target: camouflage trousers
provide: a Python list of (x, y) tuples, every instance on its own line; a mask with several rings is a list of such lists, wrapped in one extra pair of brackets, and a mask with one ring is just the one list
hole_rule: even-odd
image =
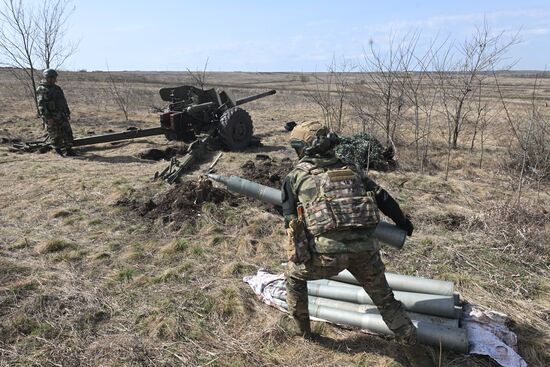
[(287, 300), (289, 312), (295, 320), (302, 333), (310, 333), (308, 303), (307, 280), (313, 280), (332, 277), (345, 269), (349, 270), (361, 284), (379, 310), (380, 314), (387, 325), (394, 333), (398, 341), (411, 345), (416, 344), (416, 329), (406, 313), (403, 304), (394, 298), (394, 294), (387, 282), (385, 275), (385, 267), (382, 261), (378, 250), (354, 253), (322, 254), (313, 254), (311, 260), (304, 264), (298, 265), (290, 261), (285, 274), (286, 280)]
[(54, 118), (50, 123), (46, 123), (48, 133), (51, 144), (54, 148), (63, 148), (72, 146), (73, 142), (73, 134), (72, 129), (69, 122), (67, 118)]

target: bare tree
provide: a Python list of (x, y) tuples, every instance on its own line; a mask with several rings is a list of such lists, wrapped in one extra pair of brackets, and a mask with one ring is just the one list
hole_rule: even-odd
[[(315, 77), (314, 88), (310, 89), (306, 86), (306, 95), (309, 100), (320, 107), (326, 126), (336, 132), (341, 132), (345, 126), (348, 119), (346, 112), (349, 103), (348, 98), (350, 85), (351, 87), (350, 74), (354, 68), (347, 60), (343, 59), (339, 64), (334, 56), (331, 63), (327, 68), (327, 73), (322, 76), (316, 74), (312, 76)], [(305, 84), (308, 84), (310, 78), (301, 78)]]
[[(366, 118), (379, 126), (386, 136), (386, 145), (393, 145), (396, 131), (407, 108), (405, 91), (408, 75), (406, 70), (410, 70), (410, 65), (414, 58), (414, 54), (418, 37), (416, 33), (405, 37), (396, 44), (394, 38), (390, 37), (388, 52), (384, 53), (374, 48), (374, 42), (370, 42), (369, 50), (364, 53), (363, 62), (360, 66), (364, 81), (364, 86), (359, 91), (354, 107), (361, 118)], [(373, 101), (369, 104), (364, 103), (369, 99)]]
[(14, 76), (20, 81), (28, 95), (33, 99), (35, 108), (38, 114), (38, 107), (36, 95), (36, 81), (35, 58), (34, 52), (36, 43), (38, 38), (34, 20), (34, 14), (32, 9), (23, 5), (23, 0), (2, 0), (0, 11), (0, 56), (1, 54), (0, 64), (9, 67)]
[(474, 91), (478, 85), (484, 81), (496, 67), (510, 68), (511, 65), (505, 66), (501, 65), (509, 48), (518, 42), (517, 34), (509, 36), (503, 32), (494, 35), (486, 21), (481, 27), (477, 27), (474, 35), (458, 46), (452, 44), (434, 56), (435, 83), (440, 101), (441, 112), (445, 121), (442, 133), (447, 143), (447, 153), (445, 179), (448, 179), (452, 151), (458, 148), (458, 141), (465, 124), (469, 119), (470, 114), (474, 113), (475, 95)]
[[(537, 105), (537, 95), (539, 87), (539, 78), (545, 74), (536, 76), (532, 92), (530, 113), (528, 119), (529, 122), (528, 133), (523, 145), (524, 149), (524, 158), (522, 166), (528, 170), (529, 175), (535, 179), (537, 184), (537, 193), (540, 199), (540, 187), (543, 180), (550, 178), (550, 122), (547, 117), (540, 113), (540, 110)], [(519, 192), (518, 194), (518, 203), (519, 201)]]
[[(406, 49), (402, 48), (402, 52), (410, 56), (403, 56), (404, 60), (411, 56), (414, 60), (403, 63), (403, 67), (405, 75), (405, 95), (413, 111), (413, 119), (415, 151), (417, 160), (420, 160), (421, 170), (424, 171), (424, 166), (427, 160), (431, 137), (431, 119), (434, 108), (436, 97), (435, 89), (432, 87), (433, 83), (433, 78), (430, 72), (433, 61), (433, 55), (445, 45), (446, 41), (437, 46), (437, 39), (431, 41), (426, 51), (418, 57), (415, 51), (420, 34), (418, 33), (412, 36), (411, 41)], [(421, 154), (421, 142), (423, 150)]]
[(41, 6), (38, 10), (34, 20), (37, 28), (38, 38), (35, 44), (37, 57), (41, 62), (44, 68), (60, 68), (68, 58), (76, 52), (77, 47), (77, 43), (69, 43), (65, 42), (66, 26), (68, 19), (74, 10), (74, 7), (70, 8), (71, 0), (43, 0)]
[[(421, 95), (422, 87), (426, 74), (426, 64), (423, 60), (418, 60), (414, 54), (410, 55), (416, 59), (415, 66), (414, 64), (411, 71), (408, 66), (412, 63), (406, 63), (404, 70), (405, 76), (405, 86), (404, 90), (405, 96), (412, 106), (414, 115), (413, 121), (414, 133), (414, 142), (417, 161), (420, 156), (419, 146), (421, 126), (420, 127), (421, 105)], [(425, 56), (421, 58), (421, 59), (425, 58)]]
[(188, 68), (185, 68), (192, 79), (193, 83), (203, 90), (204, 90), (207, 84), (207, 72), (206, 72), (208, 65), (209, 61), (208, 57), (206, 60), (202, 71), (192, 71)]
[(550, 121), (541, 114), (536, 102), (536, 96), (538, 91), (540, 74), (536, 76), (534, 83), (531, 100), (531, 107), (527, 114), (527, 119), (523, 115), (519, 117), (514, 117), (506, 102), (496, 74), (497, 73), (493, 73), (499, 97), (505, 112), (506, 119), (512, 132), (509, 146), (509, 150), (512, 166), (518, 170), (519, 174), (516, 192), (517, 196), (516, 200), (516, 204), (520, 206), (523, 189), (525, 184), (526, 178), (534, 178), (537, 183), (537, 192), (540, 193), (540, 185), (543, 180), (550, 178)]
[(76, 45), (69, 45), (64, 42), (66, 22), (70, 14), (68, 10), (69, 0), (43, 0), (39, 7), (29, 6), (29, 3), (21, 0), (1, 0), (0, 5), (0, 65), (7, 66), (21, 83), (32, 100), (38, 113), (36, 90), (38, 75), (36, 68), (59, 67), (70, 56), (76, 51)]
[(126, 121), (130, 120), (129, 119), (130, 105), (132, 101), (132, 97), (133, 91), (132, 85), (123, 77), (115, 78), (107, 66), (108, 78), (107, 76), (108, 85), (106, 89), (106, 93), (110, 96), (120, 110), (124, 115)]
[(487, 130), (491, 123), (495, 120), (496, 116), (500, 114), (501, 110), (495, 106), (486, 99), (483, 98), (486, 85), (480, 80), (476, 90), (476, 99), (474, 103), (473, 122), (473, 130), (470, 148), (470, 153), (473, 153), (476, 140), (479, 134), (479, 147), (480, 151), (479, 164), (479, 168), (482, 168), (485, 149), (485, 143), (488, 137)]
[[(474, 35), (459, 46), (451, 46), (442, 57), (437, 58), (436, 69), (438, 77), (438, 84), (443, 110), (449, 128), (448, 136), (450, 146), (455, 150), (458, 146), (458, 140), (463, 128), (467, 115), (471, 112), (469, 104), (476, 86), (490, 75), (490, 72), (502, 62), (509, 48), (519, 42), (517, 34), (510, 37), (503, 32), (494, 35), (486, 21), (481, 27), (477, 27)], [(505, 69), (512, 66), (500, 66)]]
[(484, 117), (487, 113), (488, 106), (488, 102), (483, 99), (483, 83), (480, 79), (478, 85), (476, 88), (476, 94), (474, 103), (474, 110), (473, 129), (472, 138), (470, 146), (470, 153), (472, 153), (474, 148), (479, 126)]

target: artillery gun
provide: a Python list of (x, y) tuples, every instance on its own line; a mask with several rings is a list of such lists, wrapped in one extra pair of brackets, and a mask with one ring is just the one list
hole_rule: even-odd
[(235, 100), (230, 92), (223, 90), (218, 93), (215, 89), (202, 90), (192, 86), (182, 86), (174, 88), (162, 88), (159, 92), (163, 101), (170, 102), (167, 109), (160, 117), (161, 126), (166, 132), (167, 139), (181, 141), (188, 143), (194, 142), (200, 134), (218, 135), (221, 143), (227, 150), (242, 150), (250, 144), (253, 132), (253, 125), (252, 120), (248, 112), (239, 106), (246, 103), (275, 94), (275, 89), (270, 91)]
[[(165, 135), (168, 140), (182, 141), (186, 143), (191, 143), (197, 141), (206, 142), (207, 138), (219, 137), (223, 147), (229, 150), (242, 150), (249, 146), (252, 138), (253, 130), (252, 120), (248, 112), (239, 106), (246, 103), (275, 94), (274, 90), (235, 100), (229, 91), (212, 89), (204, 90), (191, 86), (183, 86), (160, 89), (159, 93), (162, 100), (170, 103), (160, 116), (160, 127), (141, 129), (134, 129), (122, 132), (91, 136), (75, 139), (73, 143), (75, 147), (161, 135)], [(48, 147), (49, 143), (45, 141), (15, 143), (13, 146), (14, 150), (25, 151), (37, 151)]]

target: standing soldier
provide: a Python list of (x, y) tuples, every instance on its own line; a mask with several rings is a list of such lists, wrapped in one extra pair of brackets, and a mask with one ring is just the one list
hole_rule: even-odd
[(73, 141), (73, 133), (69, 122), (70, 118), (70, 111), (62, 89), (56, 84), (58, 73), (53, 69), (45, 69), (43, 73), (44, 80), (41, 81), (37, 90), (37, 97), (39, 113), (47, 127), (47, 129), (51, 143), (57, 153), (62, 156), (66, 153), (67, 156), (75, 156), (76, 154), (71, 148)]
[(394, 332), (396, 340), (405, 345), (407, 355), (413, 366), (433, 366), (432, 361), (422, 348), (412, 347), (417, 344), (417, 332), (400, 301), (395, 299), (385, 277), (385, 268), (379, 253), (380, 245), (373, 232), (379, 220), (378, 208), (411, 236), (413, 231), (413, 225), (403, 213), (395, 200), (372, 180), (365, 176), (361, 169), (345, 164), (336, 157), (333, 150), (339, 138), (319, 122), (313, 121), (296, 126), (291, 133), (290, 143), (301, 160), (285, 179), (282, 188), (283, 212), (289, 240), (287, 250), (289, 264), (285, 273), (288, 308), (302, 336), (312, 337), (309, 319), (307, 281), (334, 276), (347, 268), (363, 286), (378, 308), (387, 326)]

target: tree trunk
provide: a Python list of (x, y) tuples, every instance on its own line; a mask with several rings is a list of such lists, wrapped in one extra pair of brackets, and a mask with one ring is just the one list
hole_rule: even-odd
[(480, 134), (481, 134), (480, 139), (480, 147), (481, 151), (479, 165), (479, 167), (481, 170), (484, 156), (484, 131), (482, 128)]
[(459, 126), (460, 122), (459, 121), (460, 117), (458, 116), (454, 119), (453, 123), (452, 140), (452, 146), (451, 144), (452, 149), (457, 149), (457, 145), (459, 133)]
[(415, 146), (416, 156), (417, 162), (420, 158), (419, 147), (419, 109), (418, 104), (416, 101), (415, 104), (414, 118), (415, 130)]
[(457, 144), (460, 131), (460, 129), (462, 121), (462, 111), (464, 103), (464, 100), (466, 96), (464, 94), (464, 96), (459, 102), (453, 122), (454, 126), (453, 125), (452, 142), (452, 147), (453, 149), (457, 149), (458, 145), (459, 144)]
[(390, 138), (391, 134), (390, 130), (391, 126), (391, 98), (389, 95), (386, 99), (386, 111), (385, 115), (386, 129), (386, 145), (389, 146), (391, 142)]
[(474, 130), (472, 139), (470, 149), (470, 153), (472, 153), (474, 148), (475, 142), (475, 140), (477, 136), (478, 122), (480, 120), (477, 120), (474, 126)]
[(446, 163), (445, 179), (443, 180), (447, 181), (448, 179), (450, 167), (450, 159), (452, 150), (451, 147), (448, 147), (448, 151)]
[(38, 116), (40, 115), (39, 111), (38, 104), (37, 88), (33, 69), (31, 69), (31, 75), (33, 94), (33, 98), (37, 115)]

